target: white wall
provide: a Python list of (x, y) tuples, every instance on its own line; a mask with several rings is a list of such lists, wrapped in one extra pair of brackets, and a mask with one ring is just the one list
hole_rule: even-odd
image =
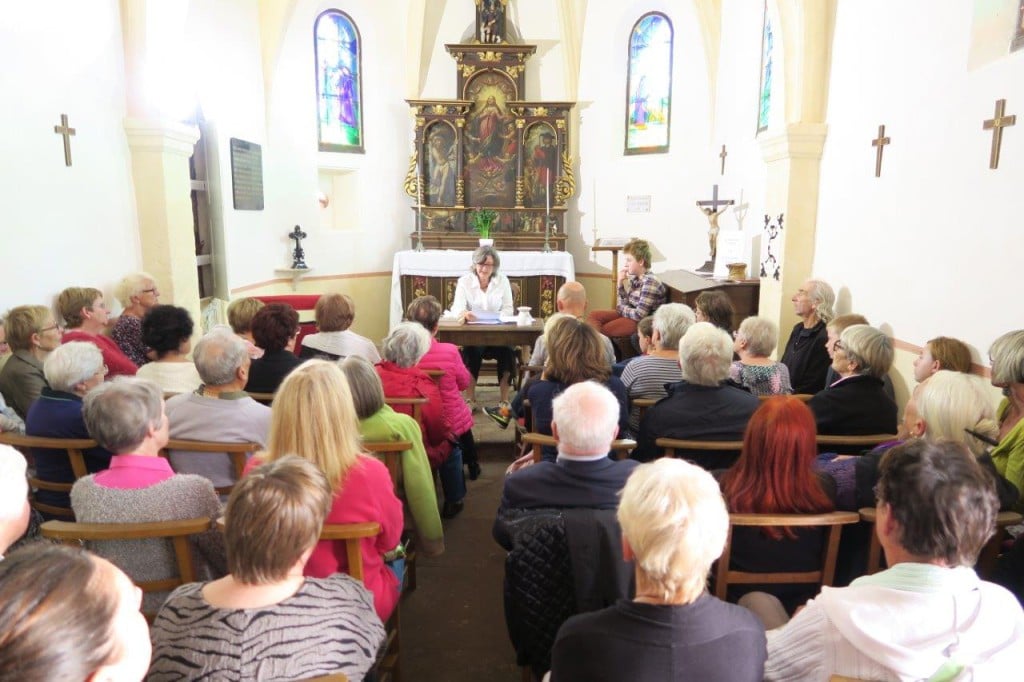
[[(0, 283), (0, 313), (20, 304), (51, 304), (59, 291), (69, 285), (97, 286), (109, 292), (123, 274), (138, 269), (141, 259), (127, 145), (124, 132), (125, 90), (118, 0), (96, 0), (87, 4), (74, 0), (41, 0), (5, 4), (0, 20), (0, 83), (4, 105), (0, 109), (0, 142), (5, 154), (0, 169)], [(77, 132), (71, 139), (72, 167), (65, 167), (62, 139), (52, 131), (64, 112)]]

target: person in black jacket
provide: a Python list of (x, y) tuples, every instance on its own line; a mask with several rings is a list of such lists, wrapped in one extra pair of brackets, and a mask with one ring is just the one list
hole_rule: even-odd
[(811, 279), (806, 281), (792, 298), (795, 314), (802, 320), (794, 326), (781, 359), (788, 368), (794, 394), (816, 394), (824, 384), (830, 361), (826, 347), (827, 335), (826, 326), (834, 317), (833, 307), (836, 296), (830, 285), (821, 280)]

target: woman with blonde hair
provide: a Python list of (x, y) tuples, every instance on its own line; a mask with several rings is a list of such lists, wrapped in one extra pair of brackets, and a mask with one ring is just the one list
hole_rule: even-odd
[(53, 313), (43, 305), (25, 305), (10, 309), (5, 319), (6, 338), (13, 354), (0, 371), (0, 389), (5, 399), (22, 420), (26, 417), (30, 407), (48, 385), (44, 372), (43, 364), (48, 355), (61, 344), (61, 327), (55, 320)]
[(158, 304), (160, 293), (153, 277), (146, 272), (137, 272), (124, 276), (115, 289), (115, 296), (121, 304), (123, 309), (111, 331), (111, 337), (126, 356), (140, 367), (150, 361), (147, 355), (148, 349), (142, 338), (142, 320), (148, 311)]
[[(384, 555), (398, 546), (403, 525), (402, 505), (394, 495), (392, 482), (384, 464), (362, 452), (360, 432), (348, 379), (336, 364), (320, 360), (309, 360), (288, 375), (277, 391), (272, 409), (270, 430), (266, 449), (250, 460), (247, 470), (290, 454), (296, 454), (316, 464), (330, 482), (334, 498), (325, 524), (376, 522), (382, 527), (378, 536), (361, 540), (365, 584), (374, 595), (375, 608), (382, 621), (386, 621), (397, 603), (399, 592), (399, 580), (385, 562)], [(325, 577), (348, 568), (344, 542), (322, 541), (317, 544), (304, 570), (306, 576)]]

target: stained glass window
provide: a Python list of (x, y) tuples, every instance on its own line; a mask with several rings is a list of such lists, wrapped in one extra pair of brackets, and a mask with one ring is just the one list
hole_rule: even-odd
[(338, 10), (327, 10), (318, 16), (314, 26), (317, 90), (319, 150), (324, 151), (364, 152), (363, 137), (361, 71), (361, 43), (357, 27), (348, 15)]
[(661, 13), (654, 12), (643, 15), (635, 24), (630, 35), (628, 55), (626, 135), (625, 154), (666, 153), (669, 148), (669, 131), (671, 100), (673, 30), (671, 22), (667, 16)]
[(762, 40), (761, 71), (758, 112), (757, 134), (767, 129), (770, 115), (773, 65), (773, 46), (774, 38), (766, 0), (764, 12)]

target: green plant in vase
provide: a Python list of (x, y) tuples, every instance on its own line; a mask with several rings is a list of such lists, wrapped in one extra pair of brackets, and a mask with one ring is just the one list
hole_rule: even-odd
[(498, 217), (497, 212), (489, 208), (481, 208), (469, 214), (469, 219), (474, 231), (478, 233), (481, 239), (489, 239), (491, 236), (491, 230)]

